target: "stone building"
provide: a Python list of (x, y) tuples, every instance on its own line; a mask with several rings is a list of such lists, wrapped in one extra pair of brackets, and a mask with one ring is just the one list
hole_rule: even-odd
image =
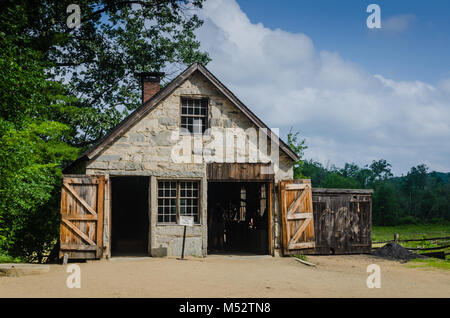
[(179, 223), (182, 217), (189, 216), (194, 224), (186, 228), (185, 241), (185, 255), (202, 256), (218, 251), (248, 252), (275, 255), (282, 248), (279, 181), (293, 179), (293, 164), (300, 158), (282, 141), (214, 76), (201, 64), (193, 64), (160, 91), (159, 73), (142, 73), (142, 92), (143, 104), (65, 170), (61, 204), (62, 219), (61, 232), (61, 255), (68, 253), (70, 258), (95, 258), (124, 255), (179, 256), (182, 250), (184, 229)]

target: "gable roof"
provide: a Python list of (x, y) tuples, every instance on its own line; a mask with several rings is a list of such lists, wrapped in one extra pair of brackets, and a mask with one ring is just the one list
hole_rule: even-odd
[[(273, 133), (268, 126), (264, 123), (249, 109), (205, 67), (199, 63), (194, 63), (179, 75), (166, 86), (139, 107), (134, 111), (96, 143), (88, 150), (83, 153), (74, 163), (84, 159), (91, 160), (96, 156), (110, 144), (125, 133), (129, 129), (157, 106), (162, 100), (168, 96), (196, 71), (200, 72), (223, 94), (239, 109), (244, 113), (245, 116), (259, 128), (266, 128), (268, 137)], [(300, 159), (291, 149), (291, 148), (278, 137), (280, 147), (294, 162)]]

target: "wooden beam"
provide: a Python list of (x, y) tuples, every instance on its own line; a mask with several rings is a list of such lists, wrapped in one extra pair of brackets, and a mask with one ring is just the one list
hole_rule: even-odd
[(74, 224), (67, 220), (63, 219), (61, 219), (62, 222), (77, 234), (85, 241), (91, 245), (95, 245), (97, 244), (93, 241), (86, 235), (77, 228)]
[(313, 213), (293, 213), (295, 214), (288, 215), (288, 220), (292, 220), (307, 219), (312, 219), (313, 217)]
[(292, 249), (301, 249), (314, 248), (315, 246), (315, 242), (303, 242), (301, 243), (293, 243), (289, 245), (289, 248)]
[(310, 187), (310, 185), (306, 183), (302, 184), (298, 184), (292, 183), (294, 184), (287, 184), (286, 186), (286, 190), (303, 190)]
[(92, 245), (73, 244), (61, 244), (60, 249), (65, 251), (68, 250), (75, 250), (86, 251), (84, 250), (92, 251), (96, 251), (97, 247), (98, 246)]
[(316, 194), (355, 194), (368, 195), (373, 194), (374, 190), (372, 189), (345, 189), (325, 188), (312, 188), (312, 191), (313, 195)]
[(282, 240), (284, 253), (287, 254), (288, 252), (288, 246), (289, 228), (287, 222), (287, 201), (285, 193), (286, 192), (285, 188), (286, 182), (284, 181), (280, 181), (279, 184), (280, 192), (279, 190), (281, 210), (282, 222)]
[(96, 241), (97, 249), (96, 256), (97, 258), (101, 258), (103, 251), (103, 230), (104, 214), (105, 184), (105, 178), (103, 177), (99, 179), (99, 184), (97, 190), (97, 205), (98, 219), (96, 229)]
[(306, 261), (299, 259), (301, 258), (294, 257), (294, 259), (295, 259), (301, 263), (302, 263), (309, 266), (315, 267), (316, 265), (313, 263)]
[(262, 174), (261, 171), (262, 167), (269, 165), (264, 163), (209, 163), (207, 167), (207, 177), (208, 181), (216, 181), (247, 182), (251, 181), (260, 182), (264, 182), (273, 181), (274, 177), (274, 174)]
[(271, 183), (268, 183), (268, 195), (269, 193), (268, 200), (268, 217), (269, 221), (268, 228), (269, 250), (270, 255), (273, 255), (273, 233), (272, 235), (273, 228), (272, 223), (273, 225), (273, 213), (272, 209), (273, 209), (272, 199), (273, 183), (269, 182)]
[(62, 215), (61, 217), (69, 221), (95, 221), (97, 220), (97, 216), (87, 215)]
[[(305, 219), (304, 221), (296, 232), (294, 236), (291, 238), (290, 243), (289, 245), (293, 244), (298, 240), (305, 230), (307, 226), (308, 226), (312, 219)], [(293, 241), (294, 243), (292, 243)]]

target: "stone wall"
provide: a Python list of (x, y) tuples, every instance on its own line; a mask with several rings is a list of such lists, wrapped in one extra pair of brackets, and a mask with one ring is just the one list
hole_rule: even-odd
[[(186, 247), (186, 255), (206, 255), (207, 229), (207, 199), (206, 162), (193, 147), (186, 153), (179, 147), (180, 107), (181, 96), (202, 97), (209, 97), (208, 121), (211, 128), (207, 134), (193, 138), (192, 143), (202, 144), (204, 154), (209, 153), (213, 162), (220, 154), (219, 144), (221, 140), (219, 134), (223, 128), (233, 128), (234, 139), (249, 140), (242, 146), (236, 147), (233, 154), (223, 152), (227, 158), (237, 158), (242, 155), (240, 160), (235, 159), (236, 162), (250, 162), (256, 156), (260, 162), (268, 162), (271, 158), (264, 158), (258, 147), (258, 140), (254, 142), (245, 135), (245, 130), (257, 127), (218, 91), (201, 73), (196, 72), (155, 108), (117, 140), (110, 145), (95, 158), (86, 164), (86, 174), (133, 175), (147, 175), (152, 177), (150, 188), (151, 216), (150, 242), (152, 255), (181, 255), (182, 227), (175, 225), (157, 225), (156, 188), (158, 178), (169, 179), (194, 179), (201, 180), (201, 224), (189, 229)], [(285, 153), (280, 150), (279, 170), (275, 172), (275, 180), (293, 178), (292, 161)], [(279, 241), (280, 223), (279, 214), (276, 207), (274, 214), (274, 239)], [(178, 154), (191, 159), (186, 162), (174, 162), (172, 154)], [(109, 225), (105, 224), (105, 231), (109, 231)], [(252, 150), (259, 153), (253, 155)]]

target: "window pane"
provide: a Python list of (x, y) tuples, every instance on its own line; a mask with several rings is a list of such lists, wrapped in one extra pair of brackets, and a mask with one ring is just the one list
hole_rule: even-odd
[(194, 216), (194, 222), (197, 223), (199, 222), (198, 198), (199, 182), (183, 181), (180, 184), (180, 215)]
[(176, 220), (176, 182), (164, 181), (158, 181), (158, 222), (175, 222), (171, 220)]
[(179, 207), (179, 211), (180, 215), (194, 216), (194, 222), (199, 223), (199, 182), (185, 181), (176, 182), (168, 181), (159, 181), (158, 184), (158, 222), (171, 223), (177, 222), (177, 185), (178, 183), (180, 188)]
[(206, 129), (206, 120), (208, 103), (208, 99), (200, 99), (182, 98), (181, 123), (181, 127), (186, 129), (190, 132), (199, 134), (203, 133)]

